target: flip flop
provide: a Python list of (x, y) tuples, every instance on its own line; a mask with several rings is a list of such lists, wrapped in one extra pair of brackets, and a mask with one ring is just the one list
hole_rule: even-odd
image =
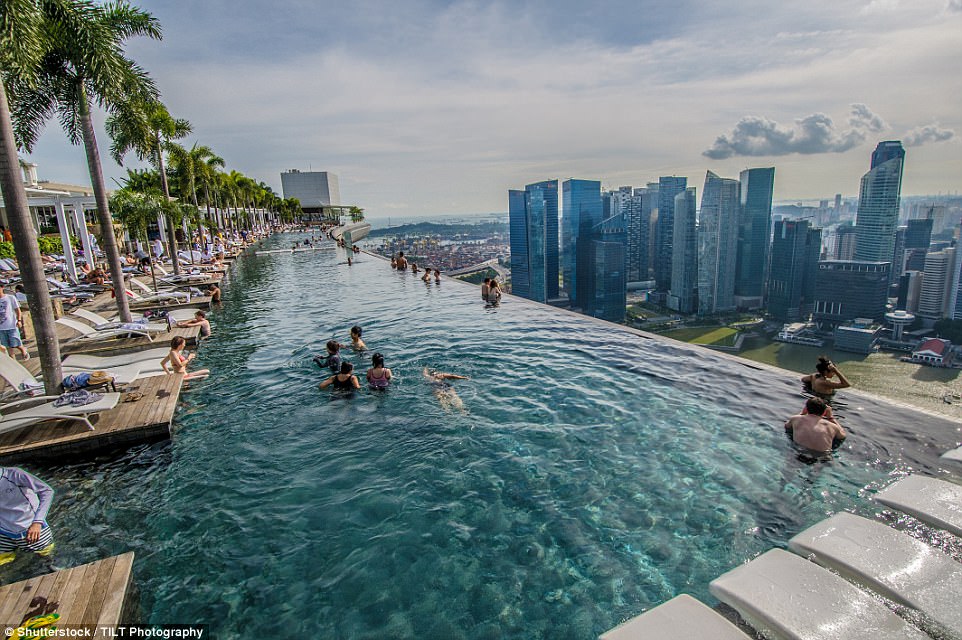
[(139, 392), (129, 392), (126, 393), (122, 402), (134, 402), (138, 401), (143, 398), (143, 394)]

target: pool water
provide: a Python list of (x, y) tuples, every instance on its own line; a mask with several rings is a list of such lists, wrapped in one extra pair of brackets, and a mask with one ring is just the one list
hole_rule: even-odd
[[(121, 458), (36, 470), (58, 489), (51, 518), (59, 544), (58, 564), (67, 566), (134, 549), (142, 618), (154, 622), (210, 624), (214, 637), (435, 638), (589, 638), (681, 592), (709, 601), (708, 581), (839, 510), (875, 513), (868, 496), (913, 469), (938, 469), (937, 455), (958, 442), (957, 426), (850, 394), (840, 410), (851, 437), (830, 463), (803, 464), (780, 425), (803, 404), (796, 375), (771, 373), (700, 349), (645, 337), (607, 324), (509, 297), (497, 308), (484, 307), (477, 288), (447, 279), (439, 285), (394, 272), (380, 259), (363, 254), (351, 268), (340, 250), (243, 258), (235, 267), (225, 288), (225, 310), (214, 312), (214, 335), (200, 349), (199, 365), (213, 370), (211, 379), (193, 383), (182, 397), (172, 442), (135, 449)], [(351, 325), (361, 324), (368, 348), (383, 353), (396, 379), (387, 393), (363, 389), (350, 396), (316, 389), (324, 374), (310, 360), (331, 337), (346, 343)], [(421, 373), (424, 367), (471, 377), (451, 383), (465, 410), (445, 409)], [(36, 573), (36, 562), (19, 558), (4, 580)], [(371, 355), (347, 353), (362, 379)], [(268, 247), (289, 246), (296, 235), (268, 240)]]

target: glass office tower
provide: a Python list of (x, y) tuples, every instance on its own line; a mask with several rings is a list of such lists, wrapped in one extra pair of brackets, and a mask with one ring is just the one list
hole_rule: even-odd
[(758, 308), (762, 305), (768, 260), (775, 167), (748, 169), (740, 173), (740, 191), (741, 205), (739, 214), (738, 243), (735, 283), (735, 303), (740, 308)]
[(668, 299), (668, 307), (681, 313), (694, 313), (697, 309), (698, 298), (697, 293), (698, 269), (697, 250), (696, 195), (694, 187), (690, 187), (676, 195), (673, 205), (673, 241), (671, 283)]
[(859, 201), (856, 222), (856, 245), (855, 260), (892, 262), (894, 258), (896, 232), (898, 224), (901, 182), (903, 170), (905, 153), (900, 141), (885, 141), (879, 143), (872, 155), (871, 168), (861, 179)]
[(512, 293), (541, 303), (558, 297), (559, 288), (558, 269), (558, 181), (545, 181), (527, 185), (524, 191), (509, 190), (509, 226), (511, 251)]
[(687, 177), (659, 177), (658, 208), (659, 212), (656, 227), (655, 252), (655, 270), (656, 290), (664, 292), (670, 289), (672, 281), (674, 226), (674, 211), (675, 197), (687, 189)]
[(581, 305), (578, 299), (578, 247), (579, 237), (592, 234), (593, 229), (603, 220), (602, 211), (601, 182), (592, 180), (569, 179), (562, 183), (562, 217), (561, 260), (564, 288), (573, 306)]
[(698, 313), (707, 315), (735, 309), (734, 297), (735, 269), (737, 253), (739, 197), (740, 184), (738, 180), (721, 178), (709, 170), (706, 176), (698, 227)]

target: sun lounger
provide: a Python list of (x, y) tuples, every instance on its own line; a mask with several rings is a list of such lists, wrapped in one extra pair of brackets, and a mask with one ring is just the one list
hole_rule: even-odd
[(158, 367), (160, 361), (167, 356), (170, 350), (168, 346), (113, 356), (101, 356), (86, 354), (73, 354), (66, 357), (63, 361), (63, 367), (79, 368), (85, 370), (107, 370), (133, 363), (145, 363), (156, 362)]
[(838, 573), (843, 577), (867, 588), (897, 603), (922, 612), (936, 622), (951, 630), (956, 637), (962, 637), (962, 565), (943, 552), (881, 523), (843, 512), (807, 529), (790, 540), (788, 545), (792, 551)]
[(910, 475), (885, 489), (874, 497), (878, 502), (903, 512), (935, 527), (947, 530), (957, 536), (962, 536), (962, 486), (946, 481), (919, 475)]
[[(120, 324), (118, 320), (110, 320), (100, 315), (85, 309), (75, 309), (70, 314), (91, 322), (94, 328), (100, 330), (116, 328), (114, 325)], [(168, 323), (146, 323), (147, 330), (152, 332), (159, 333), (169, 331)]]
[(137, 335), (147, 337), (149, 341), (154, 341), (154, 333), (147, 328), (141, 329), (133, 328), (133, 324), (120, 328), (99, 330), (83, 323), (69, 318), (64, 317), (56, 320), (55, 322), (70, 328), (80, 334), (68, 340), (68, 343), (72, 343), (84, 341), (98, 341), (121, 337), (127, 337)]
[(143, 295), (138, 294), (129, 289), (126, 290), (128, 295), (132, 298), (135, 303), (143, 303), (168, 301), (189, 301), (191, 296), (188, 292), (171, 291), (167, 292), (156, 292), (140, 281), (135, 278), (130, 278), (131, 285), (141, 290)]
[(144, 378), (165, 374), (158, 361), (154, 363), (147, 361), (131, 363), (114, 367), (95, 368), (91, 367), (77, 367), (65, 365), (61, 368), (64, 376), (82, 374), (97, 370), (103, 370), (113, 378), (114, 385), (127, 385)]
[(794, 554), (778, 549), (773, 549), (750, 562), (728, 572), (710, 583), (710, 591), (716, 598), (737, 610), (748, 623), (767, 637), (797, 640), (810, 640), (818, 638), (845, 640), (877, 640), (891, 638), (927, 640), (928, 636), (911, 626), (867, 594), (845, 580)]
[(598, 640), (645, 640), (649, 639), (668, 640), (674, 639), (685, 640), (700, 638), (715, 640), (748, 640), (748, 636), (716, 612), (689, 595), (680, 595), (602, 634)]
[[(91, 430), (95, 430), (88, 416), (114, 408), (120, 400), (121, 394), (117, 393), (104, 393), (102, 398), (86, 405), (78, 406), (69, 405), (60, 407), (55, 406), (54, 402), (59, 396), (41, 396), (9, 403), (0, 407), (0, 433), (3, 433), (52, 420), (58, 420), (63, 419), (83, 422)], [(48, 402), (10, 413), (10, 409), (44, 400)]]
[(32, 375), (25, 367), (8, 355), (0, 353), (0, 376), (9, 386), (0, 397), (0, 401), (15, 398), (19, 396), (43, 395), (45, 386)]

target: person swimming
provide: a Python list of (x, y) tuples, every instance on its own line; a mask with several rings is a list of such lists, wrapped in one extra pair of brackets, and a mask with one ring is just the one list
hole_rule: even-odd
[(322, 390), (329, 386), (333, 386), (334, 390), (351, 391), (361, 388), (357, 378), (353, 373), (353, 365), (349, 362), (342, 362), (340, 372), (325, 380), (319, 384), (319, 389)]
[[(816, 366), (816, 373), (801, 377), (801, 382), (811, 387), (811, 391), (816, 394), (823, 397), (830, 397), (834, 394), (836, 390), (850, 387), (851, 384), (833, 362), (824, 356), (819, 356)], [(838, 376), (838, 381), (831, 380), (834, 376)]]
[(383, 355), (379, 353), (375, 353), (372, 357), (372, 368), (366, 372), (366, 378), (369, 385), (372, 389), (387, 389), (392, 378), (392, 371), (384, 366), (384, 359)]
[(350, 331), (350, 335), (353, 349), (356, 351), (362, 351), (367, 350), (366, 345), (362, 339), (362, 328), (358, 325), (354, 325)]
[(334, 340), (329, 340), (326, 344), (327, 355), (323, 357), (319, 355), (314, 357), (313, 360), (321, 369), (327, 368), (336, 374), (340, 369), (342, 360), (340, 353), (341, 344)]
[(447, 410), (455, 410), (464, 411), (464, 406), (463, 402), (448, 380), (468, 380), (468, 377), (455, 374), (433, 371), (426, 367), (423, 370), (423, 375), (432, 387), (434, 394), (442, 407)]

